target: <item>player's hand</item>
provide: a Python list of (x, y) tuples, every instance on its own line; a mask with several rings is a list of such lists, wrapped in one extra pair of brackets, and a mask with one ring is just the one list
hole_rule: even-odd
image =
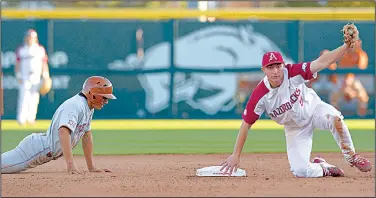
[(240, 160), (241, 159), (237, 156), (233, 154), (232, 154), (221, 164), (222, 168), (221, 167), (220, 171), (224, 170), (224, 174), (228, 174), (229, 176), (234, 172), (236, 172), (239, 166)]
[(80, 174), (80, 171), (79, 171), (74, 163), (70, 164), (67, 164), (67, 170), (68, 174)]
[(353, 48), (355, 47), (356, 43), (360, 43), (362, 41), (359, 38), (359, 32), (357, 28), (354, 23), (350, 24), (346, 24), (343, 28), (342, 30), (343, 34), (344, 42), (348, 47)]
[(103, 169), (99, 169), (94, 167), (92, 168), (91, 169), (90, 167), (89, 172), (113, 172), (109, 169), (105, 169), (107, 168)]
[(23, 81), (20, 79), (18, 79), (18, 83), (21, 84), (22, 84)]

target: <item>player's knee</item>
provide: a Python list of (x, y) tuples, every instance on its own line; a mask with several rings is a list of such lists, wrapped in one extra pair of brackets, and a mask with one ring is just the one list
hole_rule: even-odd
[(343, 127), (342, 118), (338, 116), (335, 116), (334, 119), (334, 126), (337, 132), (341, 132), (343, 131)]
[(328, 123), (332, 132), (336, 131), (337, 132), (341, 133), (343, 130), (343, 117), (338, 115), (327, 115), (328, 121), (329, 121)]
[(21, 169), (18, 169), (20, 168), (16, 166), (10, 167), (2, 164), (1, 173), (2, 174), (11, 174), (20, 173)]
[(294, 176), (297, 177), (302, 178), (306, 178), (308, 174), (307, 173), (307, 168), (299, 167), (301, 168), (296, 168), (291, 170)]

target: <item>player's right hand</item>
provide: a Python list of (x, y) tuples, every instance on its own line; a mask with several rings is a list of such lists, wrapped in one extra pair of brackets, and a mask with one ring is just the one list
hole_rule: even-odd
[(77, 168), (74, 163), (70, 164), (67, 164), (67, 170), (68, 174), (80, 174), (79, 170)]
[(222, 168), (221, 167), (220, 171), (225, 170), (224, 173), (224, 174), (228, 174), (229, 176), (234, 172), (236, 172), (239, 166), (240, 160), (240, 158), (236, 155), (232, 154), (221, 164)]
[(18, 83), (21, 84), (22, 84), (22, 80), (20, 79), (18, 79)]

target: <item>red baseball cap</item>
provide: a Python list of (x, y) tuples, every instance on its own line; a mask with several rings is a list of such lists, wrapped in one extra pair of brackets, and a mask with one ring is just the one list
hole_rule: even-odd
[(278, 52), (268, 52), (263, 55), (262, 63), (262, 67), (265, 67), (272, 64), (279, 63), (284, 63), (284, 61), (282, 55)]

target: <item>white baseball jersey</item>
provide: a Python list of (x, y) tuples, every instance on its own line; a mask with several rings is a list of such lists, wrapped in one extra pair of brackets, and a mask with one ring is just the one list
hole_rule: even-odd
[(87, 102), (85, 97), (81, 94), (78, 94), (70, 98), (60, 105), (53, 116), (51, 123), (46, 133), (49, 144), (54, 157), (56, 158), (62, 156), (62, 151), (60, 142), (59, 137), (59, 133), (58, 131), (60, 127), (65, 126), (71, 130), (71, 143), (72, 149), (77, 145), (79, 141), (86, 132), (91, 130), (91, 123), (94, 111), (94, 109), (90, 110)]
[(53, 116), (51, 124), (46, 133), (34, 133), (29, 135), (22, 140), (16, 148), (1, 154), (1, 173), (15, 173), (29, 169), (48, 162), (63, 155), (60, 142), (58, 129), (62, 126), (68, 127), (71, 131), (71, 143), (72, 149), (76, 146), (84, 134), (91, 129), (90, 125), (94, 111), (94, 109), (90, 110), (84, 96), (80, 94), (78, 94), (70, 98), (60, 105)]
[(42, 67), (45, 62), (47, 62), (48, 58), (44, 47), (38, 44), (36, 44), (29, 46), (25, 44), (24, 44), (17, 49), (16, 54), (17, 62), (21, 63), (20, 64), (20, 70), (22, 78), (22, 80), (30, 80), (30, 81), (35, 83), (39, 83), (42, 72)]
[(248, 101), (242, 116), (244, 121), (250, 124), (254, 124), (265, 111), (270, 117), (270, 118), (279, 124), (284, 126), (301, 127), (309, 123), (312, 117), (314, 110), (321, 101), (318, 95), (311, 89), (306, 86), (305, 82), (317, 77), (317, 73), (313, 74), (310, 69), (310, 62), (304, 62), (306, 63), (291, 64), (287, 64), (284, 69), (284, 79), (280, 87), (272, 89), (266, 75), (261, 81), (252, 93)]

